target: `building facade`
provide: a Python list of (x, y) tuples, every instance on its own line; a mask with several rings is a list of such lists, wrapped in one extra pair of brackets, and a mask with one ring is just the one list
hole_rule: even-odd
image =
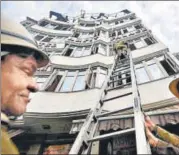
[[(152, 120), (159, 125), (174, 133), (179, 135), (179, 101), (170, 92), (168, 88), (169, 84), (175, 77), (179, 75), (179, 53), (172, 54), (169, 50), (142, 22), (135, 14), (126, 9), (116, 13), (110, 14), (101, 13), (91, 14), (82, 10), (79, 16), (73, 17), (66, 16), (56, 12), (50, 11), (49, 16), (37, 21), (29, 17), (21, 23), (33, 36), (37, 42), (40, 49), (46, 52), (50, 58), (50, 63), (45, 67), (39, 69), (36, 73), (34, 78), (40, 86), (40, 92), (32, 95), (32, 99), (28, 106), (25, 114), (14, 121), (13, 127), (17, 128), (22, 127), (21, 131), (12, 129), (10, 131), (14, 133), (13, 139), (20, 149), (21, 153), (41, 154), (48, 148), (63, 150), (63, 145), (67, 153), (73, 143), (89, 111), (99, 100), (100, 91), (114, 61), (115, 52), (113, 45), (119, 41), (124, 41), (128, 43), (135, 66), (135, 71), (143, 110), (150, 115)], [(132, 95), (123, 96), (123, 94), (132, 92), (131, 83), (130, 68), (126, 68), (121, 65), (109, 83), (107, 90), (108, 91), (105, 103), (103, 107), (103, 112), (108, 112), (121, 109), (120, 114), (130, 116), (128, 117), (115, 120), (101, 121), (96, 132), (97, 135), (130, 128), (134, 127), (134, 122), (133, 117), (128, 115), (133, 114), (132, 106), (134, 105)], [(136, 154), (136, 150), (135, 133), (113, 138), (93, 143), (91, 150), (91, 154)]]

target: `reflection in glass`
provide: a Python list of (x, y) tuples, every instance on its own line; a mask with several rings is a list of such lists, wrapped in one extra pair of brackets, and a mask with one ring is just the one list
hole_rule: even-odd
[(72, 77), (66, 77), (60, 91), (61, 92), (71, 91), (72, 84), (74, 83), (74, 76)]
[(162, 72), (156, 64), (151, 64), (153, 65), (149, 65), (148, 68), (152, 75), (153, 79), (158, 79), (164, 77), (164, 74), (163, 76)]
[(75, 83), (73, 90), (74, 91), (83, 90), (85, 86), (85, 76), (78, 76)]
[(140, 69), (136, 69), (136, 75), (138, 83), (143, 83), (149, 81), (149, 78), (144, 68), (138, 68)]

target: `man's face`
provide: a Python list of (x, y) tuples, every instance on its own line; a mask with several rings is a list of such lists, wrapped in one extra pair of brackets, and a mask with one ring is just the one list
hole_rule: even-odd
[(5, 60), (1, 62), (1, 106), (2, 110), (8, 113), (14, 115), (18, 115), (16, 116), (23, 114), (26, 110), (27, 103), (30, 102), (29, 95), (31, 91), (37, 91), (37, 85), (33, 79), (33, 75), (35, 72), (37, 68), (37, 63), (35, 59), (31, 56), (27, 57), (28, 58), (23, 58), (16, 55), (10, 55), (6, 56)]

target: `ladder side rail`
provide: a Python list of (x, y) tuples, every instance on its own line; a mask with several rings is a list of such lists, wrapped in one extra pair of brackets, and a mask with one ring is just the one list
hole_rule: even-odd
[(134, 115), (134, 119), (135, 127), (136, 135), (135, 133), (136, 138), (137, 154), (151, 154), (151, 152), (149, 144), (146, 139), (144, 123), (144, 116), (142, 110), (140, 95), (138, 91), (136, 78), (135, 73), (134, 65), (133, 63), (132, 54), (130, 50), (129, 54), (131, 70), (132, 89), (133, 93), (133, 97), (134, 101), (133, 103)]
[[(94, 116), (95, 116), (95, 113), (97, 109), (100, 104), (100, 102), (98, 102), (95, 106), (96, 107), (91, 108), (90, 112), (88, 114), (84, 123), (81, 128), (80, 132), (79, 132), (75, 141), (69, 153), (70, 154), (78, 154), (80, 150), (80, 149), (83, 145), (84, 141), (90, 136), (88, 135), (87, 134), (88, 130), (92, 121)], [(111, 68), (107, 78), (106, 79), (101, 90), (100, 95), (100, 100), (98, 101), (100, 101), (104, 94), (104, 92), (107, 86), (107, 82), (108, 82), (114, 68), (118, 59), (118, 55), (115, 55), (114, 60), (113, 66)]]

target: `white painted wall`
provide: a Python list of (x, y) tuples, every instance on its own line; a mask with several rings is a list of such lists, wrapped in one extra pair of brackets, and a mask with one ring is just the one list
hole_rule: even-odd
[(164, 43), (159, 42), (158, 43), (148, 46), (149, 47), (139, 49), (132, 51), (132, 57), (135, 58), (139, 57), (153, 53), (157, 52), (158, 51), (163, 50), (167, 48), (168, 47), (163, 44)]
[(31, 101), (28, 105), (27, 108), (27, 112), (31, 112), (48, 113), (53, 113), (57, 112), (58, 113), (63, 112), (78, 111), (91, 108), (93, 106), (99, 101), (99, 89), (92, 89), (90, 90), (83, 91), (79, 92), (63, 93), (39, 92), (35, 94), (34, 95)]
[(55, 55), (51, 57), (51, 63), (55, 64), (71, 66), (76, 66), (85, 65), (97, 62), (100, 62), (106, 64), (106, 65), (111, 64), (113, 63), (114, 59), (113, 55), (112, 57), (111, 55), (110, 57), (99, 54), (97, 54), (93, 55), (84, 57), (76, 58), (72, 57), (60, 56)]

